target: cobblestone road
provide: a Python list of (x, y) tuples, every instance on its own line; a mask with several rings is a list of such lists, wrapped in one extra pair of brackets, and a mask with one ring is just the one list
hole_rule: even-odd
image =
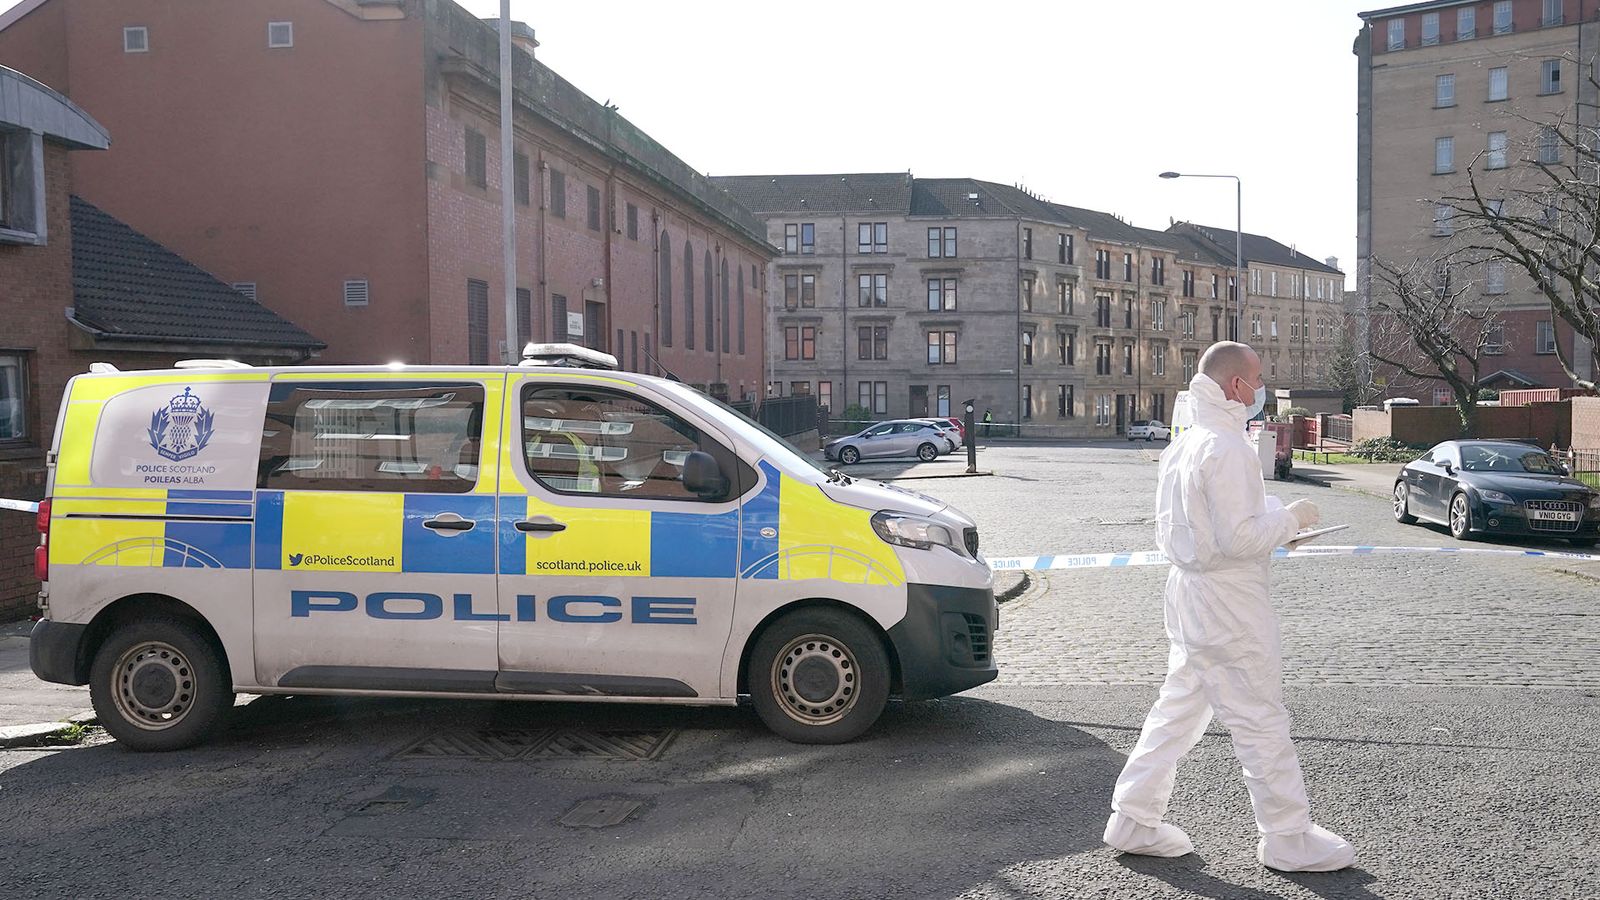
[[(1567, 563), (1488, 556), (1398, 556), (1285, 559), (1273, 565), (1273, 594), (1282, 622), (1286, 684), (1513, 686), (1600, 689), (1600, 563)], [(979, 521), (986, 556), (1079, 553), (1154, 549), (1152, 513), (1158, 444), (1154, 449), (1102, 445), (1064, 448), (999, 447), (982, 451), (980, 465), (997, 473), (995, 477), (911, 482), (907, 485), (948, 500)], [(1044, 572), (1036, 588), (1004, 607), (995, 649), (1002, 666), (1001, 685), (1156, 683), (1165, 673), (1166, 644), (1161, 621), (1161, 593), (1167, 569), (1153, 567)], [(1285, 502), (1305, 496), (1318, 502), (1324, 523), (1352, 525), (1329, 543), (1422, 546), (1457, 545), (1442, 529), (1396, 524), (1384, 500), (1345, 490), (1289, 482), (1268, 484)], [(1567, 544), (1527, 544), (1571, 551)]]

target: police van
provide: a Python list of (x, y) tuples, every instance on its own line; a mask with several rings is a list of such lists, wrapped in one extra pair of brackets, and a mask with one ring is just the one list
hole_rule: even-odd
[(927, 495), (824, 470), (755, 423), (681, 382), (616, 371), (612, 357), (569, 345), (530, 345), (523, 365), (254, 368), (226, 361), (192, 361), (172, 370), (123, 372), (99, 363), (67, 384), (49, 461), (48, 497), (38, 511), (42, 619), (31, 634), (31, 668), (44, 681), (90, 686), (93, 705), (105, 729), (131, 749), (164, 750), (195, 744), (218, 726), (237, 692), (732, 705), (746, 698), (773, 732), (797, 742), (849, 741), (874, 724), (891, 694), (912, 700), (948, 695), (996, 678), (991, 643), (999, 614), (973, 520)]

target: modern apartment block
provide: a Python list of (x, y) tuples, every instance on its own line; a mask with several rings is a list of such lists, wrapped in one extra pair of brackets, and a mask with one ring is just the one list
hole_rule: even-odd
[[(25, 0), (0, 16), (0, 62), (31, 72), (98, 118), (117, 139), (110, 150), (71, 158), (76, 191), (326, 340), (325, 362), (487, 363), (501, 361), (508, 329), (502, 271), (498, 31), (449, 0), (276, 0), (272, 4), (202, 0)], [(609, 106), (596, 102), (534, 58), (533, 32), (520, 24), (514, 37), (514, 195), (518, 261), (512, 350), (528, 339), (575, 340), (613, 353), (630, 370), (659, 372), (652, 359), (684, 380), (735, 398), (755, 393), (762, 381), (764, 272), (773, 254), (760, 221)]]
[[(1361, 310), (1368, 310), (1375, 295), (1385, 289), (1374, 268), (1375, 259), (1403, 268), (1433, 265), (1462, 242), (1445, 198), (1467, 196), (1469, 169), (1486, 200), (1518, 202), (1518, 188), (1530, 185), (1530, 163), (1572, 164), (1563, 135), (1574, 140), (1595, 124), (1594, 57), (1600, 42), (1600, 5), (1588, 0), (1498, 0), (1494, 3), (1439, 0), (1366, 12), (1355, 47), (1358, 58), (1358, 262), (1356, 286)], [(1594, 371), (1589, 353), (1578, 354), (1572, 330), (1552, 318), (1547, 304), (1526, 275), (1503, 259), (1475, 255), (1472, 265), (1453, 266), (1452, 285), (1468, 280), (1473, 294), (1500, 296), (1503, 324), (1490, 348), (1485, 382), (1493, 387), (1566, 386), (1571, 383), (1555, 356), (1558, 344), (1580, 374)], [(1438, 382), (1422, 383), (1379, 369), (1388, 394), (1449, 403), (1450, 391)]]
[[(1110, 214), (1052, 203), (1017, 188), (976, 180), (915, 178), (908, 173), (731, 176), (713, 180), (767, 222), (767, 238), (783, 252), (769, 267), (769, 385), (777, 394), (813, 393), (837, 415), (856, 405), (874, 417), (960, 414), (962, 402), (973, 399), (979, 416), (990, 409), (996, 422), (1023, 424), (1029, 434), (1082, 437), (1119, 435), (1135, 418), (1169, 418), (1174, 397), (1194, 373), (1203, 349), (1230, 334), (1231, 312), (1223, 297), (1232, 276), (1232, 233), (1180, 224), (1165, 232), (1135, 227)], [(1342, 274), (1267, 239), (1246, 235), (1249, 248), (1282, 279), (1282, 293), (1264, 307), (1247, 290), (1247, 305), (1266, 320), (1283, 315), (1283, 368), (1271, 376), (1279, 386), (1321, 386), (1319, 370), (1336, 337), (1335, 289), (1342, 291)], [(1292, 315), (1329, 324), (1302, 380), (1290, 381), (1289, 330)], [(1291, 290), (1309, 289), (1314, 313), (1290, 312)], [(1277, 366), (1274, 345), (1263, 332), (1263, 356)], [(1229, 244), (1225, 255), (1214, 246), (1222, 238)], [(1259, 265), (1247, 257), (1247, 274)]]

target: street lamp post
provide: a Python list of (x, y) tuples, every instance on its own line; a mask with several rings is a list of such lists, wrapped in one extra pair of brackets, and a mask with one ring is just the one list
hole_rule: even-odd
[(1168, 171), (1160, 173), (1159, 177), (1165, 179), (1174, 179), (1183, 177), (1206, 178), (1232, 178), (1236, 183), (1235, 272), (1234, 276), (1236, 297), (1234, 316), (1234, 339), (1238, 340), (1243, 336), (1244, 314), (1244, 287), (1242, 269), (1242, 180), (1238, 175), (1185, 173)]

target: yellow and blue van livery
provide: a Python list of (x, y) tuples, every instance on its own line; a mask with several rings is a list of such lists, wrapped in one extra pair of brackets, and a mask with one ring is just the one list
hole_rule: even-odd
[(996, 677), (990, 645), (998, 618), (973, 521), (928, 496), (823, 470), (785, 443), (716, 401), (673, 381), (600, 369), (526, 365), (515, 367), (344, 367), (261, 369), (216, 365), (152, 372), (96, 371), (68, 383), (51, 456), (50, 496), (40, 516), (43, 617), (31, 637), (33, 668), (44, 680), (89, 685), (96, 708), (111, 733), (135, 748), (162, 749), (198, 742), (226, 711), (235, 692), (484, 697), (703, 704), (750, 702), (774, 731), (801, 742), (848, 741), (873, 724), (891, 693), (914, 699), (958, 692)]

